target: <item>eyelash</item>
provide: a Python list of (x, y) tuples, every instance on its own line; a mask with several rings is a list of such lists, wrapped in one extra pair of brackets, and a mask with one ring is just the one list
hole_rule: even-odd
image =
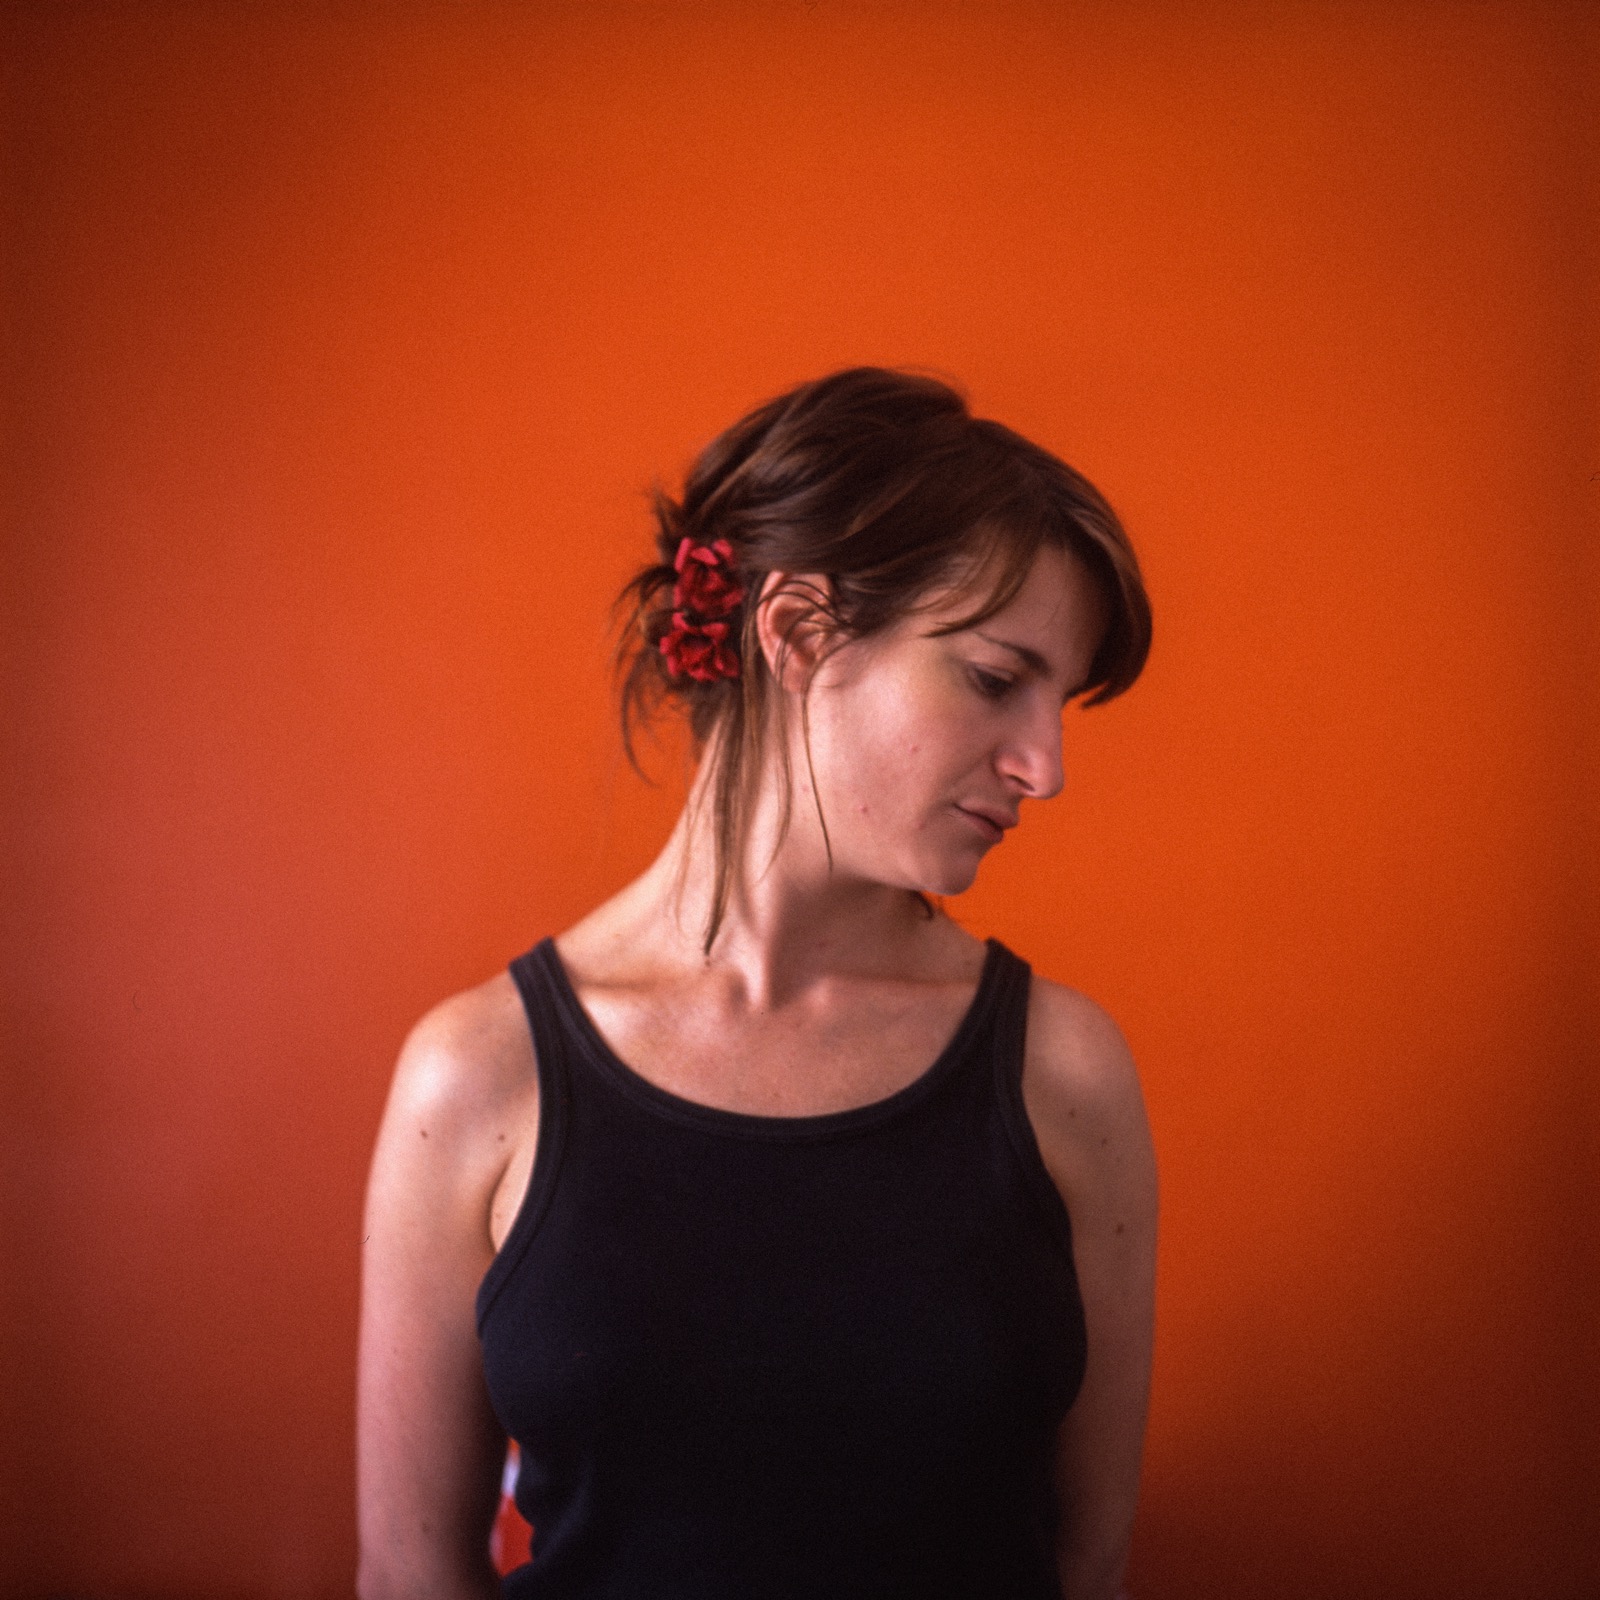
[(976, 668), (970, 668), (970, 675), (976, 691), (986, 699), (999, 700), (1013, 688), (1013, 680)]

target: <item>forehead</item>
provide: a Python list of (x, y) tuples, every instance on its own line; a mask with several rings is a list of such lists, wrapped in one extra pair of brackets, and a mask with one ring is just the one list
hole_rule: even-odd
[(930, 596), (916, 617), (915, 631), (931, 637), (966, 632), (1019, 645), (1059, 667), (1081, 664), (1080, 678), (1096, 651), (1109, 623), (1109, 605), (1085, 561), (1072, 550), (1049, 544), (1037, 552), (1015, 592), (993, 612), (988, 610), (1006, 576), (997, 566), (968, 572)]

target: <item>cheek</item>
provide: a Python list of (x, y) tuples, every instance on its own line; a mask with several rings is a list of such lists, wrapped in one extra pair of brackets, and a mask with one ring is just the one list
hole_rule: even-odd
[(927, 826), (933, 803), (948, 786), (950, 757), (948, 745), (923, 709), (902, 698), (888, 698), (863, 713), (863, 724), (839, 773), (854, 812), (866, 819), (892, 820), (920, 831)]
[(926, 728), (909, 715), (903, 698), (888, 693), (862, 696), (837, 707), (824, 728), (813, 724), (813, 753), (820, 757), (826, 749), (827, 776), (818, 764), (818, 780), (848, 802), (851, 811), (864, 816), (882, 816), (900, 812), (911, 797), (909, 792), (928, 763), (931, 745)]
[(869, 822), (895, 821), (920, 830), (928, 825), (932, 792), (949, 788), (950, 768), (963, 741), (964, 708), (948, 683), (926, 670), (876, 673), (867, 681), (858, 681), (824, 708), (818, 704), (813, 713), (813, 746), (819, 782), (848, 813)]

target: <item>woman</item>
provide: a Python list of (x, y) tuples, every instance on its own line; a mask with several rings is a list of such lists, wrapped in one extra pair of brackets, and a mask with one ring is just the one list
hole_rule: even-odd
[(929, 897), (959, 894), (1029, 801), (1062, 789), (1062, 707), (1110, 699), (1138, 676), (1149, 644), (1149, 613), (1134, 556), (1111, 509), (1081, 476), (928, 379), (866, 367), (807, 384), (755, 410), (702, 452), (678, 501), (657, 497), (659, 559), (625, 590), (623, 731), (668, 698), (686, 710), (700, 757), (688, 804), (655, 865), (577, 924), (422, 1020), (403, 1049), (373, 1163), (366, 1230), (360, 1384), (361, 1591), (366, 1600), (497, 1594), (486, 1546), (508, 1432), (523, 1447), (517, 1501), (535, 1528), (533, 1560), (504, 1579), (507, 1597), (1055, 1597), (1107, 1600), (1119, 1589), (1136, 1499), (1152, 1342), (1156, 1175), (1137, 1077), (1114, 1024), (1090, 1002), (960, 928)]

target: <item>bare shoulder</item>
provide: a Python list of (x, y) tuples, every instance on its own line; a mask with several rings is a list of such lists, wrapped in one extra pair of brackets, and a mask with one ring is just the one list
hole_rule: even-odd
[(1081, 1202), (1087, 1190), (1101, 1192), (1110, 1183), (1130, 1200), (1146, 1198), (1153, 1211), (1155, 1188), (1154, 1158), (1139, 1076), (1132, 1056), (1117, 1024), (1102, 1007), (1072, 988), (1035, 976), (1031, 986), (1023, 1083), (1025, 1104), (1045, 1161), (1063, 1194)]
[(1126, 1115), (1143, 1106), (1139, 1078), (1131, 1053), (1117, 1024), (1101, 1006), (1078, 991), (1035, 975), (1032, 981), (1028, 1017), (1025, 1077), (1033, 1079), (1041, 1095), (1051, 1101), (1062, 1100), (1080, 1108), (1080, 1114), (1107, 1116)]
[(519, 995), (509, 973), (499, 973), (483, 983), (452, 996), (432, 1008), (414, 1025), (401, 1050), (395, 1079), (411, 1093), (447, 1112), (469, 1108), (472, 1102), (525, 1087), (535, 1068), (532, 1044)]
[(455, 995), (432, 1008), (412, 1029), (399, 1054), (384, 1122), (391, 1130), (397, 1123), (422, 1139), (438, 1141), (437, 1149), (495, 1143), (510, 1119), (522, 1120), (537, 1089), (537, 1073), (533, 1047), (519, 995), (509, 973), (500, 973), (483, 983)]

